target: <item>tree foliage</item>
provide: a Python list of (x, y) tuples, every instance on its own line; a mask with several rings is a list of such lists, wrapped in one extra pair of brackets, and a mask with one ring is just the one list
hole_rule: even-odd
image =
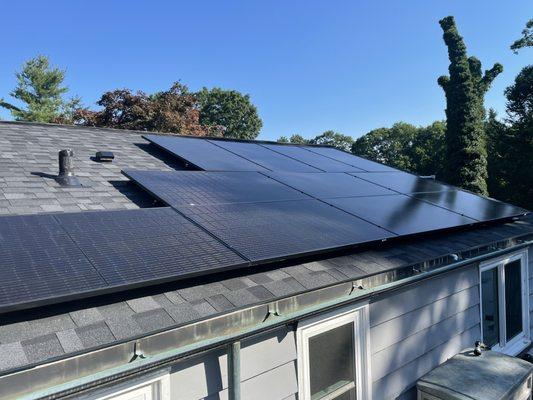
[(223, 136), (227, 137), (243, 139), (255, 139), (258, 135), (262, 127), (262, 121), (258, 114), (257, 109), (251, 102), (249, 95), (244, 95), (237, 91), (233, 90), (224, 90), (220, 88), (216, 88), (210, 89), (204, 88), (197, 94), (200, 105), (200, 124), (212, 127), (221, 127)]
[(200, 114), (196, 96), (188, 91), (187, 87), (179, 82), (175, 82), (169, 90), (149, 95), (140, 91), (133, 93), (128, 89), (120, 89), (104, 93), (97, 103), (103, 109), (96, 111), (85, 109), (78, 110), (75, 116), (75, 121), (80, 124), (90, 126), (149, 131), (155, 131), (197, 136), (213, 135), (218, 137), (219, 131), (216, 126), (207, 127), (202, 125), (199, 120)]
[(42, 55), (40, 55), (27, 61), (23, 66), (21, 71), (16, 73), (17, 85), (10, 95), (24, 104), (24, 106), (20, 107), (0, 99), (0, 106), (10, 110), (14, 118), (19, 121), (42, 122), (46, 123), (53, 122), (69, 122), (75, 110), (80, 107), (80, 99), (76, 97), (67, 100), (62, 97), (69, 90), (63, 83), (65, 76), (65, 71), (58, 68), (51, 67), (48, 58)]
[(447, 104), (446, 113), (447, 119), (446, 140), (445, 179), (450, 183), (481, 194), (487, 194), (487, 164), (486, 141), (484, 129), (484, 96), (496, 76), (502, 72), (503, 68), (500, 64), (496, 64), (483, 74), (480, 61), (476, 58), (467, 56), (466, 47), (458, 31), (453, 17), (449, 16), (439, 21), (444, 32), (443, 37), (448, 49), (450, 63), (449, 70), (450, 76), (440, 76), (438, 82), (445, 92)]
[(522, 37), (514, 42), (510, 47), (513, 52), (518, 53), (518, 50), (524, 48), (529, 47), (533, 47), (533, 19), (530, 19), (526, 24), (525, 28), (522, 32)]
[(443, 122), (438, 121), (426, 127), (416, 127), (410, 124), (402, 122), (396, 123), (390, 128), (379, 128), (371, 131), (357, 139), (353, 144), (352, 149), (353, 153), (391, 166), (423, 175), (440, 174), (442, 170), (444, 139), (445, 126)]
[(346, 135), (330, 130), (328, 130), (321, 134), (310, 140), (309, 141), (310, 144), (319, 145), (326, 145), (330, 146), (346, 151), (350, 151), (353, 143), (353, 137)]
[(292, 134), (289, 139), (285, 136), (281, 136), (277, 141), (277, 142), (282, 143), (301, 144), (308, 144), (309, 140), (306, 139), (302, 136), (298, 134)]

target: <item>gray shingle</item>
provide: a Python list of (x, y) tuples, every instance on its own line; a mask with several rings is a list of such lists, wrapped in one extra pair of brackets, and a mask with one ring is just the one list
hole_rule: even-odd
[(103, 320), (104, 319), (102, 315), (97, 308), (87, 308), (89, 309), (84, 309), (71, 312), (70, 316), (75, 323), (79, 327), (89, 325)]
[(152, 310), (160, 308), (162, 306), (151, 297), (149, 296), (140, 298), (128, 300), (127, 303), (134, 312), (138, 313)]
[(57, 336), (61, 345), (66, 353), (76, 352), (83, 349), (83, 345), (80, 339), (77, 335), (74, 329), (70, 329), (62, 331), (56, 333)]
[(132, 317), (135, 321), (141, 328), (145, 332), (149, 332), (168, 327), (174, 324), (173, 320), (167, 312), (163, 309), (157, 309), (136, 314)]
[(0, 354), (2, 354), (0, 365), (0, 371), (18, 367), (27, 364), (28, 360), (22, 346), (20, 342), (5, 344), (0, 345)]
[(111, 342), (115, 340), (115, 339), (108, 327), (103, 321), (98, 323), (75, 329), (75, 331), (81, 342), (85, 348), (89, 348), (103, 345)]
[(65, 352), (60, 344), (60, 343), (56, 334), (48, 334), (32, 339), (20, 342), (29, 362), (32, 363), (43, 361), (50, 358), (59, 356)]

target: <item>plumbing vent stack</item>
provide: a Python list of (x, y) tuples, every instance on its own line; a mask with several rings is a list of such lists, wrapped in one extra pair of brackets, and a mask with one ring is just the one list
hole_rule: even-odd
[(59, 151), (58, 155), (59, 167), (59, 173), (56, 180), (61, 186), (72, 187), (80, 187), (81, 183), (75, 175), (74, 172), (74, 163), (73, 156), (74, 154), (72, 149), (64, 149)]

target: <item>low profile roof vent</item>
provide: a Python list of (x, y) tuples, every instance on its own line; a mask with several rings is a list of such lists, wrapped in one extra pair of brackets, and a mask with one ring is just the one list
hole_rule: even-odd
[(114, 156), (113, 152), (109, 151), (97, 151), (95, 155), (95, 161), (102, 162), (112, 162), (114, 158)]
[(64, 149), (59, 151), (58, 155), (59, 167), (59, 173), (56, 180), (61, 186), (70, 187), (80, 187), (81, 183), (75, 175), (74, 172), (74, 164), (73, 157), (74, 153), (72, 149)]

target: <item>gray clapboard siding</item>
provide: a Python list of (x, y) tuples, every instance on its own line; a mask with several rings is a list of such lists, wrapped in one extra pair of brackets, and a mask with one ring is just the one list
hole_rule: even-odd
[[(281, 399), (297, 392), (296, 364), (295, 366), (296, 354), (295, 333), (291, 330), (283, 328), (273, 332), (243, 341), (241, 345), (241, 379), (243, 383), (242, 390), (250, 385), (256, 378), (259, 383), (264, 383), (268, 386), (277, 385), (275, 393), (283, 393), (283, 396), (268, 398), (274, 400)], [(171, 370), (171, 392), (178, 400), (194, 400), (222, 396), (227, 388), (227, 364), (225, 351), (217, 350), (178, 364)], [(277, 377), (282, 372), (283, 378)], [(269, 383), (268, 379), (276, 379)]]
[(452, 316), (426, 329), (415, 334), (404, 340), (400, 344), (385, 349), (372, 356), (372, 376), (373, 380), (378, 380), (387, 375), (392, 373), (405, 365), (446, 342), (451, 338), (479, 324), (479, 307), (476, 305), (468, 309)]
[(387, 400), (400, 398), (405, 399), (404, 392), (413, 393), (412, 387), (416, 384), (417, 379), (460, 351), (465, 348), (471, 346), (474, 341), (479, 338), (480, 333), (479, 324), (468, 330), (451, 338), (446, 342), (421, 356), (398, 370), (373, 383), (373, 399)]
[(464, 348), (470, 346), (480, 337), (479, 312), (479, 271), (477, 265), (472, 265), (406, 287), (377, 299), (370, 305), (371, 364), (373, 385), (373, 398), (378, 399), (393, 399), (401, 395), (401, 399), (408, 399), (414, 393), (412, 389), (419, 377)]
[(453, 294), (479, 284), (479, 274), (476, 266), (471, 266), (444, 274), (431, 279), (407, 286), (385, 298), (370, 304), (370, 326), (372, 327), (417, 309), (425, 305), (450, 296)]
[(479, 287), (473, 286), (423, 306), (408, 313), (404, 314), (377, 325), (371, 328), (371, 353), (374, 354), (398, 342), (439, 322), (473, 306), (479, 304)]

